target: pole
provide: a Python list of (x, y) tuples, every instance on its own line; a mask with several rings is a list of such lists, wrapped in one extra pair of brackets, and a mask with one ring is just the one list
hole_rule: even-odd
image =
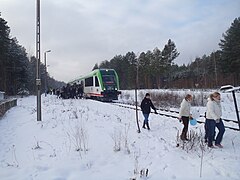
[(50, 50), (46, 51), (44, 53), (44, 59), (45, 71), (44, 76), (45, 84), (44, 82), (45, 86), (45, 98), (47, 95), (47, 88), (48, 90), (47, 85), (47, 53), (52, 51)]
[(215, 87), (219, 86), (218, 85), (217, 72), (217, 66), (215, 56), (215, 50), (213, 53), (214, 64), (215, 72), (215, 80), (216, 86)]
[(44, 52), (44, 59), (45, 71), (44, 76), (45, 74), (44, 80), (45, 78), (45, 84), (44, 82), (45, 86), (45, 98), (47, 95), (47, 70), (46, 57), (46, 52)]
[(141, 132), (140, 129), (138, 117), (138, 109), (137, 96), (138, 82), (138, 65), (137, 63), (137, 68), (136, 79), (136, 83), (135, 94), (135, 98), (136, 112), (136, 119), (138, 130), (137, 132), (140, 133)]
[(37, 63), (36, 72), (36, 81), (37, 97), (37, 121), (41, 121), (41, 85), (40, 68), (40, 0), (37, 0), (36, 13), (36, 57)]
[(240, 129), (240, 121), (238, 109), (236, 98), (235, 93), (235, 92), (233, 89), (232, 93), (234, 101), (236, 113), (239, 127), (239, 131)]

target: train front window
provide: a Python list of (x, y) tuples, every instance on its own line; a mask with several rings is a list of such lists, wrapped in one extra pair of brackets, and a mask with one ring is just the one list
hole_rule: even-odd
[(106, 75), (102, 77), (103, 79), (104, 84), (115, 84), (115, 77), (113, 76)]
[(111, 91), (115, 90), (116, 86), (116, 83), (115, 76), (111, 75), (104, 75), (103, 77), (102, 75), (103, 82), (105, 87), (107, 91)]

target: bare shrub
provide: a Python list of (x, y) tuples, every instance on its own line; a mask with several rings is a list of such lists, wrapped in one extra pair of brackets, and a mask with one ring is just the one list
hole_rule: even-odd
[(177, 141), (178, 147), (179, 147), (184, 150), (188, 153), (191, 151), (195, 151), (199, 150), (200, 145), (201, 141), (201, 140), (203, 137), (202, 132), (201, 134), (201, 130), (200, 133), (199, 133), (192, 130), (189, 131), (191, 132), (189, 132), (187, 137), (188, 139), (188, 141), (182, 141), (179, 137), (179, 130), (177, 133), (177, 138), (176, 143)]
[(199, 155), (201, 160), (200, 165), (200, 177), (202, 177), (203, 162), (204, 153), (206, 150), (206, 146), (203, 140), (204, 139), (201, 139), (200, 146), (201, 153)]
[(141, 90), (138, 94), (138, 96), (141, 100), (142, 99), (145, 97), (145, 93), (142, 91)]
[[(157, 91), (153, 90), (149, 90), (147, 91), (151, 94), (151, 98), (156, 107), (172, 107), (179, 108), (180, 105), (182, 100), (185, 96), (187, 93), (191, 93), (193, 96), (192, 106), (205, 106), (207, 101), (208, 95), (208, 93), (201, 91), (185, 90), (185, 93), (180, 93), (178, 92), (180, 91), (167, 89), (168, 90)], [(130, 97), (133, 95), (126, 91), (120, 97), (120, 99), (127, 99), (127, 100), (130, 104), (134, 104), (134, 97)], [(138, 90), (138, 105), (145, 96), (145, 94), (146, 90)]]
[[(124, 94), (124, 97), (120, 97), (123, 99), (129, 99), (130, 98), (130, 94)], [(122, 94), (121, 96), (123, 96)]]
[(41, 149), (40, 144), (39, 146), (39, 141), (37, 140), (35, 136), (34, 137), (35, 141), (36, 139), (36, 143), (35, 146), (31, 149)]
[[(51, 148), (52, 149), (52, 153), (48, 156), (51, 157), (56, 157), (56, 151), (54, 147), (49, 143), (44, 141), (39, 141), (35, 138), (37, 137), (34, 137), (36, 141), (36, 145), (32, 148), (34, 150), (43, 149), (44, 145), (44, 144)], [(41, 143), (41, 147), (40, 145)]]
[(128, 145), (129, 140), (127, 139), (129, 139), (128, 134), (129, 136), (130, 123), (127, 125), (126, 123), (125, 126), (123, 138), (124, 142), (124, 146), (127, 153), (130, 154), (129, 143)]
[(139, 152), (135, 151), (134, 154), (134, 165), (133, 178), (129, 178), (132, 180), (137, 180), (139, 178), (144, 178), (148, 177), (149, 173), (149, 169), (147, 168), (140, 168), (139, 165), (139, 159), (141, 154), (139, 150)]
[(177, 133), (177, 138), (176, 143), (177, 141), (177, 147), (181, 148), (182, 149), (188, 153), (195, 153), (200, 159), (200, 177), (202, 177), (203, 163), (203, 161), (204, 155), (211, 152), (211, 149), (208, 148), (206, 143), (205, 142), (203, 132), (202, 134), (201, 130), (198, 132), (194, 132), (196, 131), (191, 130), (188, 136), (189, 141), (183, 141), (179, 139), (179, 130)]
[(234, 155), (236, 153), (234, 140), (236, 137), (232, 139), (232, 146), (234, 151)]
[(182, 97), (182, 95), (177, 94), (170, 91), (166, 91), (168, 92), (152, 92), (151, 94), (151, 98), (154, 103), (157, 107), (177, 107), (179, 106), (181, 102), (184, 97)]
[(149, 169), (146, 169), (144, 168), (140, 170), (140, 178), (148, 177), (149, 171)]
[(70, 131), (67, 132), (67, 135), (70, 141), (70, 144), (73, 144), (75, 148), (75, 150), (79, 152), (80, 157), (82, 157), (82, 156), (81, 152), (83, 151), (86, 155), (86, 153), (88, 150), (88, 136), (87, 131), (83, 124), (84, 123), (76, 123), (74, 128)]
[(114, 145), (113, 150), (116, 152), (121, 151), (121, 146), (122, 134), (121, 130), (115, 129), (113, 134), (111, 136), (114, 142)]
[(86, 128), (85, 129), (83, 125), (82, 125), (80, 130), (80, 134), (82, 141), (82, 145), (84, 153), (85, 153), (85, 155), (88, 150), (88, 134)]
[(135, 152), (134, 155), (134, 174), (136, 177), (139, 173), (139, 163), (138, 158), (140, 157), (140, 153)]
[(16, 155), (16, 149), (15, 145), (12, 145), (11, 151), (12, 153), (12, 162), (10, 163), (7, 162), (7, 164), (6, 162), (7, 166), (16, 167), (16, 168), (20, 166), (19, 165)]
[(121, 124), (122, 120), (119, 116), (115, 115), (119, 123), (120, 122)]
[(78, 117), (77, 110), (74, 110), (73, 112), (72, 110), (73, 116), (76, 120), (77, 118), (78, 120)]

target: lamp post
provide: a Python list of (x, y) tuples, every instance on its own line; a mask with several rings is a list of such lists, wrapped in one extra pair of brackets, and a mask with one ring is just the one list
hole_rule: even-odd
[(45, 98), (47, 95), (47, 53), (51, 52), (51, 50), (47, 50), (49, 51), (45, 51), (44, 54), (44, 58), (45, 72)]
[(37, 98), (37, 121), (41, 121), (41, 85), (40, 68), (40, 0), (37, 0), (36, 3), (36, 62), (37, 60), (36, 67), (36, 80)]

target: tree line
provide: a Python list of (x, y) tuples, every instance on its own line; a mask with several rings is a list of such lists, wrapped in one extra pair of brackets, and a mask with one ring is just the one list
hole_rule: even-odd
[(187, 64), (179, 65), (175, 64), (174, 61), (180, 53), (177, 50), (175, 43), (170, 38), (162, 50), (156, 47), (153, 51), (141, 52), (139, 55), (133, 52), (129, 52), (124, 55), (115, 55), (112, 59), (103, 61), (99, 64), (95, 64), (93, 69), (100, 68), (112, 68), (116, 70), (119, 76), (121, 89), (132, 89), (136, 87), (149, 89), (152, 88), (217, 88), (223, 85), (230, 84), (236, 86), (240, 86), (240, 21), (240, 17), (237, 17), (232, 23), (230, 27), (222, 36), (219, 43), (220, 50), (213, 52), (209, 55), (204, 55), (201, 57), (197, 57), (194, 61)]
[[(173, 40), (169, 39), (162, 50), (157, 47), (151, 51), (143, 52), (137, 54), (133, 52), (129, 52), (124, 55), (115, 55), (112, 59), (103, 61), (99, 64), (95, 64), (93, 69), (100, 68), (112, 68), (116, 70), (119, 76), (121, 89), (132, 89), (137, 87), (149, 89), (156, 88), (216, 88), (226, 84), (231, 84), (237, 87), (240, 83), (240, 17), (237, 17), (232, 23), (229, 29), (224, 33), (219, 43), (220, 50), (213, 52), (209, 55), (204, 55), (201, 57), (197, 57), (194, 61), (187, 64), (179, 65), (175, 64), (174, 61), (180, 54)], [(2, 17), (0, 12), (0, 91), (4, 91), (8, 95), (15, 95), (27, 90), (33, 95), (36, 91), (36, 59), (33, 55), (29, 58), (25, 48), (18, 43), (17, 38), (10, 36), (10, 28)], [(57, 81), (47, 73), (47, 84), (52, 88), (62, 87), (66, 83)], [(45, 67), (41, 62), (40, 67), (41, 77), (45, 77)], [(45, 83), (44, 78), (41, 78), (42, 92), (44, 92)]]
[[(35, 87), (36, 89), (36, 59), (34, 56), (28, 57), (28, 55), (25, 48), (19, 44), (16, 37), (10, 37), (10, 28), (5, 20), (1, 16), (0, 12), (0, 91), (4, 91), (8, 95), (14, 95), (26, 93), (34, 94), (36, 92)], [(53, 78), (47, 73), (47, 82), (52, 88), (62, 87), (65, 83), (57, 81)], [(40, 67), (41, 77), (45, 77), (45, 66), (41, 63)], [(44, 92), (44, 78), (41, 78), (42, 82), (42, 92)]]

